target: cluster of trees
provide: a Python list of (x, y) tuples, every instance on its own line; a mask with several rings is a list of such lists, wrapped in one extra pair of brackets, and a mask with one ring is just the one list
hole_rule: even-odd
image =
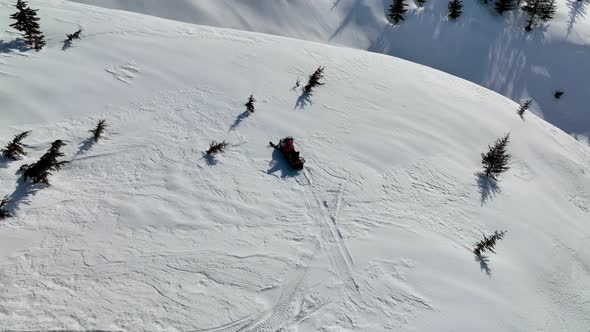
[[(49, 184), (49, 177), (53, 172), (58, 171), (70, 161), (61, 160), (65, 155), (61, 150), (66, 144), (61, 140), (55, 140), (45, 154), (37, 161), (31, 164), (25, 164), (20, 167), (18, 172), (22, 174), (23, 181), (26, 183), (30, 182), (34, 184)], [(4, 148), (0, 150), (3, 158), (10, 161), (16, 161), (28, 155), (25, 151), (26, 146), (22, 141), (29, 136), (30, 131), (25, 131), (15, 136)], [(106, 129), (107, 125), (105, 120), (100, 120), (97, 124), (95, 128), (89, 131), (92, 135), (91, 139), (97, 142), (102, 138)], [(7, 209), (7, 205), (12, 202), (6, 197), (0, 201), (0, 219), (11, 217), (12, 215)]]
[[(549, 21), (554, 17), (556, 8), (555, 0), (494, 0), (494, 9), (501, 15), (517, 8), (520, 8), (528, 14), (529, 18), (525, 27), (525, 31), (532, 31), (534, 27)], [(404, 20), (404, 15), (407, 11), (407, 0), (393, 0), (388, 11), (388, 17), (394, 24), (398, 24)], [(448, 4), (448, 17), (454, 20), (460, 17), (462, 13), (463, 1), (459, 0), (451, 0)], [(415, 0), (416, 5), (420, 7), (424, 6), (426, 0)], [(489, 0), (482, 0), (483, 4), (488, 5), (491, 1)]]
[[(17, 0), (17, 2), (14, 6), (18, 11), (9, 17), (17, 22), (9, 25), (13, 28), (22, 33), (25, 41), (26, 45), (38, 51), (42, 49), (46, 46), (45, 36), (40, 29), (40, 25), (39, 23), (40, 19), (37, 15), (38, 9), (31, 9), (26, 0)], [(82, 29), (80, 29), (71, 34), (66, 34), (67, 40), (70, 43), (81, 38)]]

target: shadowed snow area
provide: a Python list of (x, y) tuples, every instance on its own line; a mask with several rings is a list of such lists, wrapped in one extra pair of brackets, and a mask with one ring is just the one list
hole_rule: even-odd
[[(0, 160), (0, 196), (9, 195), (8, 209), (15, 217), (0, 221), (0, 329), (21, 331), (56, 330), (163, 331), (586, 331), (590, 325), (590, 152), (585, 145), (535, 115), (517, 116), (518, 104), (476, 84), (424, 66), (380, 54), (248, 32), (200, 26), (58, 0), (30, 1), (38, 9), (48, 46), (40, 52), (29, 51), (16, 41), (18, 35), (10, 30), (0, 32), (4, 47), (0, 59), (0, 147), (22, 130), (31, 130), (23, 161)], [(35, 162), (57, 138), (64, 141), (65, 167), (50, 177), (50, 187), (25, 184), (17, 173), (20, 165)], [(480, 178), (482, 151), (508, 131), (510, 136), (511, 169), (493, 182)], [(266, 145), (290, 134), (306, 162), (303, 172), (292, 171), (279, 153)], [(474, 256), (474, 243), (497, 230), (508, 231), (492, 253)], [(302, 86), (318, 66), (325, 66), (325, 84), (307, 95), (292, 87), (299, 78)], [(91, 145), (88, 132), (102, 118), (108, 124), (104, 139)], [(206, 159), (205, 152), (212, 140), (229, 143), (225, 152)], [(0, 23), (7, 27), (12, 2), (1, 1)], [(82, 38), (64, 48), (65, 34), (75, 31), (83, 26)], [(244, 117), (244, 103), (253, 93), (257, 111)]]
[[(266, 0), (249, 1), (237, 0), (175, 0), (171, 1), (149, 0), (73, 0), (79, 2), (143, 13), (192, 23), (260, 32), (358, 48), (391, 55), (439, 69), (489, 88), (518, 102), (528, 98), (535, 100), (532, 111), (581, 141), (587, 142), (590, 132), (590, 112), (586, 104), (590, 94), (590, 79), (587, 74), (590, 70), (590, 19), (588, 15), (590, 0), (557, 0), (558, 10), (555, 18), (545, 26), (525, 34), (526, 16), (522, 11), (512, 11), (501, 17), (493, 10), (493, 1), (486, 7), (479, 1), (464, 1), (463, 15), (455, 23), (446, 19), (448, 1), (429, 0), (421, 10), (410, 0), (404, 23), (395, 27), (386, 20), (385, 13), (392, 0), (294, 0), (288, 1)], [(566, 92), (562, 99), (556, 101), (552, 95), (556, 89)]]

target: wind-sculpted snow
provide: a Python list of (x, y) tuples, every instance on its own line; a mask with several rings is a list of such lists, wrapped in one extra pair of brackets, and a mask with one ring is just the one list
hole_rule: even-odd
[[(265, 35), (189, 25), (140, 15), (51, 0), (38, 5), (49, 45), (41, 52), (5, 48), (1, 56), (1, 81), (0, 146), (25, 129), (32, 132), (24, 141), (28, 155), (17, 161), (0, 160), (0, 196), (8, 195), (11, 217), (0, 222), (0, 330), (211, 331), (584, 331), (590, 325), (589, 220), (590, 154), (586, 146), (539, 118), (529, 115), (524, 122), (516, 113), (517, 104), (482, 87), (429, 68), (382, 55)], [(37, 161), (55, 139), (61, 139), (67, 165), (49, 177), (49, 187), (24, 184), (18, 173), (20, 165)], [(510, 135), (511, 169), (491, 185), (479, 178), (481, 152), (507, 131)], [(266, 145), (289, 135), (295, 137), (295, 145), (307, 162), (302, 172), (291, 170), (280, 152)], [(295, 107), (302, 95), (300, 88), (292, 89), (298, 78), (303, 84), (318, 66), (325, 66), (325, 85), (317, 87), (302, 107)], [(474, 256), (473, 245), (494, 230), (508, 230), (493, 254)], [(63, 33), (73, 31), (84, 26), (83, 38), (63, 50)], [(94, 143), (89, 132), (101, 118), (107, 122), (104, 138)], [(212, 140), (229, 143), (225, 152), (209, 158), (205, 153)], [(257, 112), (243, 118), (245, 100), (254, 94)], [(1, 32), (3, 43), (12, 45), (15, 33)], [(4, 3), (0, 19), (14, 10)]]

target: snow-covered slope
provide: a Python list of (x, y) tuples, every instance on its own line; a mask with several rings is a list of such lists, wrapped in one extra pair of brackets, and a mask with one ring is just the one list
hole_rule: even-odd
[[(10, 194), (16, 217), (0, 222), (0, 327), (9, 330), (24, 330), (277, 331), (585, 331), (590, 325), (590, 193), (590, 154), (584, 145), (534, 115), (521, 120), (515, 113), (517, 104), (477, 85), (428, 68), (383, 55), (251, 33), (202, 27), (53, 0), (37, 3), (49, 46), (41, 52), (10, 51), (14, 34), (2, 32), (0, 143), (22, 130), (32, 130), (25, 160), (0, 164), (0, 194)], [(50, 188), (23, 186), (15, 173), (21, 164), (35, 161), (56, 138), (68, 143), (64, 151), (71, 163), (51, 177)], [(479, 184), (474, 174), (479, 168), (480, 154), (494, 138), (511, 131), (512, 168), (496, 186)], [(293, 173), (266, 143), (291, 134), (307, 161), (304, 173)], [(471, 250), (483, 233), (506, 229), (509, 233), (487, 260), (477, 263)], [(326, 82), (310, 99), (291, 89), (297, 78), (303, 79), (320, 65), (326, 66)], [(106, 140), (90, 145), (87, 131), (102, 117), (109, 123)], [(202, 154), (212, 139), (230, 142), (227, 153), (207, 161)], [(87, 29), (84, 38), (63, 51), (63, 33), (76, 30), (79, 23)], [(243, 118), (244, 102), (252, 92), (258, 100), (256, 113)], [(0, 19), (13, 10), (3, 1)]]
[[(410, 9), (400, 27), (392, 27), (384, 16), (391, 0), (265, 0), (251, 1), (229, 0), (179, 0), (171, 1), (149, 0), (72, 0), (80, 2), (133, 11), (194, 23), (268, 33), (359, 48), (392, 55), (433, 67), (482, 85), (519, 102), (526, 98), (535, 98), (533, 111), (566, 132), (585, 142), (590, 135), (590, 113), (587, 107), (587, 100), (590, 95), (590, 79), (587, 74), (590, 70), (590, 19), (587, 14), (590, 0), (558, 0), (558, 13), (543, 31), (538, 30), (531, 34), (524, 33), (525, 15), (516, 11), (503, 18), (493, 12), (493, 6), (483, 7), (479, 1), (464, 1), (463, 15), (458, 22), (449, 22), (446, 17), (448, 1), (428, 1), (424, 9), (417, 9), (410, 0)], [(566, 91), (564, 97), (557, 102), (553, 97), (554, 90)]]

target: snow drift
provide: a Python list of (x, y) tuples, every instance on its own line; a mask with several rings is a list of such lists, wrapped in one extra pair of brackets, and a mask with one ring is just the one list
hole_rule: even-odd
[[(386, 331), (582, 331), (590, 327), (590, 253), (588, 221), (590, 213), (590, 154), (585, 146), (541, 119), (527, 114), (523, 122), (516, 114), (517, 104), (487, 89), (429, 68), (383, 55), (251, 33), (198, 26), (54, 0), (37, 3), (49, 46), (41, 52), (20, 50), (12, 32), (2, 32), (0, 142), (23, 130), (31, 130), (25, 160), (0, 163), (0, 189), (11, 198), (15, 217), (0, 222), (0, 327), (9, 330), (66, 330), (231, 331)], [(56, 138), (64, 140), (67, 166), (51, 177), (49, 188), (24, 185), (16, 173), (21, 164), (36, 161)], [(497, 184), (481, 181), (475, 174), (480, 168), (480, 155), (497, 137), (511, 132), (512, 167)], [(304, 172), (294, 173), (266, 142), (292, 134), (307, 163)], [(509, 231), (494, 254), (476, 261), (472, 249), (481, 236), (496, 230)], [(326, 84), (309, 96), (291, 88), (299, 77), (303, 82), (319, 65), (326, 66)], [(92, 144), (88, 131), (102, 118), (109, 124), (105, 140)], [(203, 155), (211, 140), (226, 140), (230, 145), (225, 153), (210, 159)], [(83, 39), (71, 45), (64, 44), (65, 35), (78, 29), (84, 27)], [(255, 113), (244, 117), (244, 104), (251, 93), (258, 99)], [(3, 25), (12, 9), (5, 2), (0, 11)]]

